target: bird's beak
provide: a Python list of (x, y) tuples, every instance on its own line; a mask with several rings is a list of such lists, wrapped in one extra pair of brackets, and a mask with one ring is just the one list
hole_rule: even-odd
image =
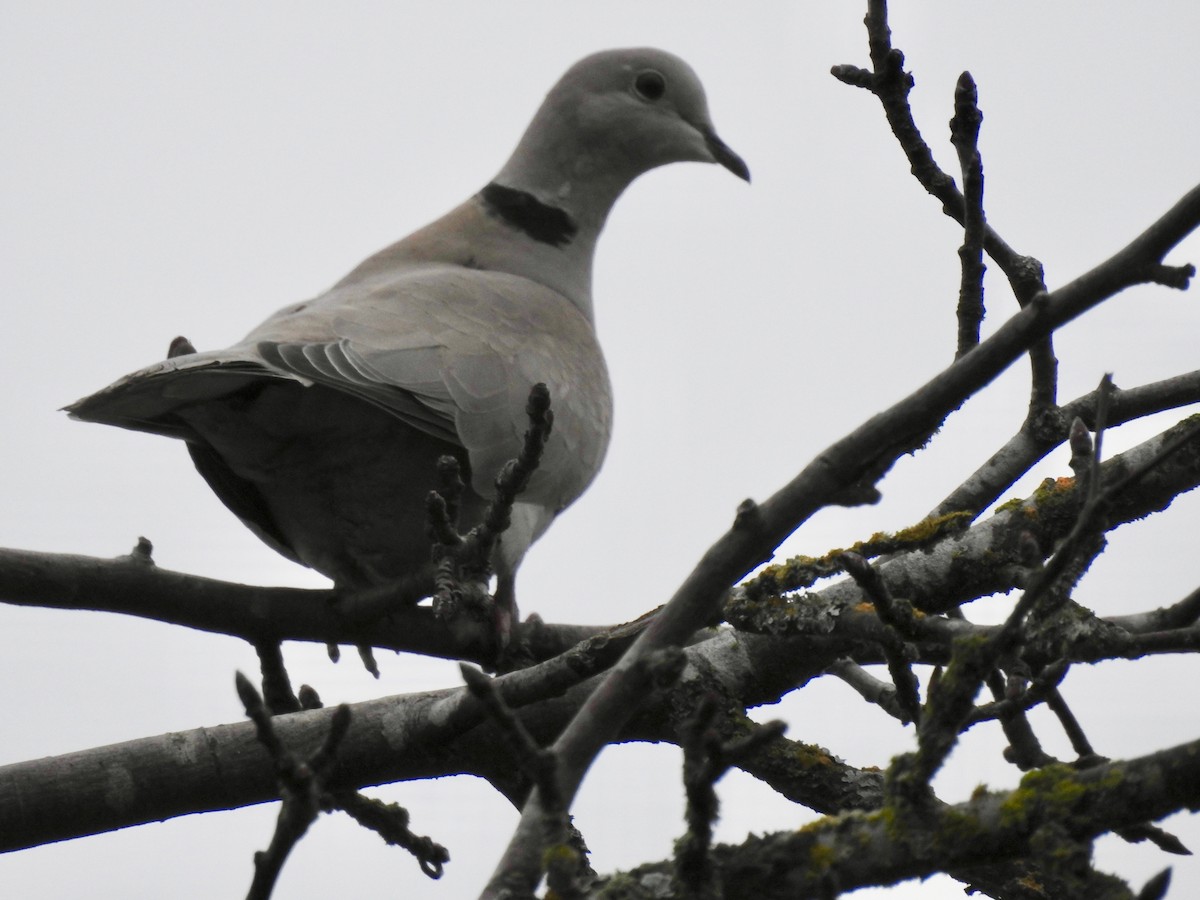
[(749, 183), (751, 179), (750, 172), (745, 161), (718, 137), (714, 130), (710, 128), (704, 128), (703, 133), (707, 146), (715, 161), (734, 174)]

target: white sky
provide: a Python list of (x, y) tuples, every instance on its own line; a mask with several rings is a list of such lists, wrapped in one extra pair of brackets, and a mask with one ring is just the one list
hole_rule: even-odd
[[(522, 608), (556, 622), (621, 622), (663, 601), (730, 520), (737, 501), (771, 493), (825, 445), (944, 366), (953, 354), (958, 232), (912, 179), (874, 99), (829, 77), (831, 64), (867, 62), (862, 3), (605, 3), (35, 3), (0, 1), (0, 299), (5, 333), (0, 546), (115, 557), (148, 535), (160, 566), (238, 581), (319, 586), (322, 579), (275, 556), (220, 506), (173, 441), (70, 422), (56, 409), (163, 355), (171, 337), (184, 333), (201, 349), (230, 344), (280, 305), (317, 294), (364, 257), (477, 191), (501, 165), (548, 86), (577, 58), (604, 47), (655, 44), (684, 56), (705, 81), (717, 130), (751, 165), (751, 188), (716, 167), (679, 165), (647, 175), (617, 207), (598, 255), (597, 320), (618, 396), (615, 440), (598, 483), (531, 553), (521, 573)], [(970, 68), (980, 85), (989, 219), (1017, 249), (1042, 258), (1053, 288), (1119, 248), (1198, 181), (1194, 10), (1182, 4), (962, 2), (895, 2), (893, 30), (917, 76), (916, 113), (943, 166), (955, 160), (945, 133), (957, 73)], [(240, 719), (232, 671), (257, 671), (252, 651), (236, 641), (124, 617), (0, 607), (6, 727), (0, 763)], [(0, 891), (13, 897), (239, 897), (249, 884), (252, 852), (267, 845), (275, 807), (187, 818), (0, 857)], [(427, 882), (408, 857), (340, 818), (322, 818), (289, 863), (277, 897), (321, 897), (340, 886), (419, 899), (475, 896), (516, 817), (483, 782), (455, 779), (386, 790), (454, 857), (442, 883)], [(1017, 427), (1025, 407), (1027, 372), (1022, 363), (950, 422), (929, 451), (896, 467), (879, 508), (822, 513), (786, 549), (813, 553), (916, 520)], [(1072, 327), (1058, 339), (1064, 401), (1090, 389), (1108, 369), (1124, 387), (1195, 368), (1199, 313), (1193, 295), (1150, 288), (1129, 292)], [(669, 747), (637, 747), (606, 753), (586, 785), (576, 813), (601, 871), (666, 855), (681, 826), (676, 754)], [(1177, 684), (1195, 682), (1194, 658), (1076, 670), (1064, 688), (1099, 752), (1119, 758), (1196, 738), (1197, 723)], [(1198, 583), (1194, 541), (1200, 502), (1187, 496), (1158, 520), (1119, 531), (1079, 598), (1107, 615), (1172, 603)], [(791, 737), (820, 742), (852, 763), (885, 765), (912, 737), (832, 682), (762, 713), (789, 719)], [(451, 666), (384, 656), (378, 684), (349, 660), (334, 668), (320, 648), (288, 647), (292, 673), (333, 703), (456, 683)], [(724, 780), (722, 840), (805, 820), (747, 777)], [(946, 800), (966, 798), (974, 784), (1013, 785), (1018, 775), (1000, 760), (996, 733), (977, 728), (940, 785)], [(1200, 893), (1200, 863), (1105, 839), (1100, 860), (1136, 885), (1173, 863), (1177, 897)], [(855, 897), (960, 897), (957, 886), (937, 881)], [(1015, 306), (1000, 282), (988, 281), (993, 323)], [(1124, 428), (1105, 443), (1114, 453), (1163, 425)], [(1180, 816), (1167, 825), (1200, 850), (1200, 824)], [(1052, 752), (1069, 753), (1052, 723), (1038, 719)], [(1171, 259), (1200, 262), (1195, 238)], [(1067, 472), (1059, 457), (1035, 477)]]

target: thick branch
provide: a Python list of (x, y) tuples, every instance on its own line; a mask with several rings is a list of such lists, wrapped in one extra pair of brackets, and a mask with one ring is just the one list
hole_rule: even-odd
[[(1036, 424), (1028, 422), (961, 485), (957, 488), (929, 514), (933, 518), (954, 511), (981, 512), (1047, 454), (1066, 440), (1073, 420), (1078, 417), (1094, 429), (1099, 392), (1092, 391), (1061, 407), (1052, 417), (1039, 420)], [(1109, 393), (1107, 419), (1110, 428), (1156, 413), (1200, 402), (1200, 369), (1160, 381), (1125, 390), (1115, 389)]]
[[(403, 583), (393, 590), (386, 617), (344, 614), (335, 591), (254, 586), (222, 581), (163, 569), (135, 555), (109, 559), (0, 548), (0, 602), (29, 606), (116, 612), (240, 638), (256, 644), (298, 641), (363, 645), (459, 660), (481, 661), (490, 636), (483, 624), (457, 620), (452, 628), (437, 619), (429, 608), (411, 605)], [(541, 623), (527, 627), (538, 659), (549, 658), (603, 629), (589, 626), (551, 626)]]
[[(257, 743), (251, 723), (237, 723), (151, 737), (0, 767), (0, 852), (112, 830), (185, 814), (235, 808), (271, 800), (278, 796), (271, 760)], [(333, 790), (466, 773), (485, 778), (516, 803), (527, 787), (495, 749), (498, 739), (483, 704), (462, 688), (439, 691), (393, 696), (351, 705), (352, 723), (339, 752), (338, 763), (328, 786)], [(644, 625), (637, 623), (581, 644), (547, 662), (497, 678), (492, 682), (507, 705), (521, 708), (522, 721), (540, 743), (549, 745), (597, 684), (594, 674), (610, 666)], [(318, 744), (328, 731), (330, 710), (319, 709), (273, 717), (272, 724), (281, 741), (291, 748)], [(649, 721), (625, 735), (629, 739), (657, 739), (660, 734)]]
[[(1104, 833), (1162, 817), (1181, 808), (1200, 808), (1200, 740), (1147, 756), (1079, 771), (1060, 766), (1028, 774), (1018, 789), (1005, 793), (984, 793), (956, 806), (932, 806), (921, 811), (890, 809), (868, 814), (854, 813), (819, 821), (799, 830), (751, 838), (739, 846), (719, 845), (715, 850), (725, 900), (791, 900), (821, 897), (870, 885), (889, 885), (936, 871), (956, 870), (1028, 856), (1037, 848), (1045, 859), (1066, 851), (1071, 841), (1088, 841)], [(1098, 896), (1063, 883), (1054, 896)], [(638, 868), (633, 876), (669, 871), (668, 861)], [(609, 896), (602, 890), (592, 896)]]
[[(1003, 505), (995, 514), (980, 522), (960, 536), (943, 542), (926, 553), (904, 554), (882, 564), (878, 571), (891, 592), (927, 612), (943, 612), (976, 598), (1013, 589), (1020, 559), (1017, 541), (1022, 532), (1029, 532), (1045, 551), (1068, 534), (1081, 501), (1073, 479), (1048, 480), (1026, 501)], [(1120, 495), (1109, 512), (1109, 530), (1166, 508), (1177, 495), (1200, 486), (1200, 435), (1192, 434), (1188, 444), (1144, 479), (1137, 490)], [(1187, 419), (1101, 465), (1102, 484), (1113, 483), (1153, 458), (1167, 443), (1195, 428), (1195, 419)], [(832, 585), (819, 593), (823, 600), (851, 606), (863, 597), (860, 590), (849, 580)]]

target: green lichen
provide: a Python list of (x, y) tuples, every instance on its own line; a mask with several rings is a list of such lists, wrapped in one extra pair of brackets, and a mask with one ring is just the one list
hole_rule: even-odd
[(942, 818), (939, 831), (943, 834), (938, 840), (965, 841), (984, 830), (978, 814), (960, 809), (951, 808), (947, 810)]
[(821, 872), (828, 870), (836, 860), (836, 854), (833, 848), (815, 840), (809, 850), (809, 864), (812, 869)]
[(1107, 790), (1119, 783), (1122, 777), (1118, 771), (1114, 770), (1091, 784), (1085, 783), (1080, 777), (1078, 772), (1067, 765), (1058, 763), (1027, 773), (1022, 779), (1017, 789), (1012, 792), (1000, 806), (1001, 822), (1006, 825), (1016, 825), (1026, 821), (1033, 815), (1043, 820), (1068, 818), (1090, 791)]
[(912, 544), (924, 542), (940, 537), (947, 532), (970, 522), (974, 515), (968, 511), (955, 511), (936, 517), (928, 518), (917, 524), (896, 532), (893, 536), (894, 540), (904, 544)]
[(1064, 497), (1073, 496), (1076, 488), (1076, 480), (1072, 477), (1062, 477), (1058, 478), (1045, 478), (1033, 492), (1032, 499), (1040, 506), (1060, 502)]
[(840, 762), (830, 751), (819, 745), (797, 741), (775, 740), (766, 745), (764, 749), (767, 754), (788, 765), (797, 765), (804, 769), (824, 768)]
[(996, 513), (1007, 512), (1021, 507), (1025, 500), (1024, 498), (1013, 498), (998, 505), (995, 511)]
[(1053, 517), (1064, 512), (1073, 516), (1078, 499), (1076, 478), (1071, 477), (1045, 478), (1028, 498), (1013, 498), (996, 506), (996, 513), (1013, 512), (1019, 511), (1029, 520), (1042, 520)]
[[(890, 553), (919, 549), (958, 530), (970, 522), (972, 514), (966, 511), (955, 511), (940, 516), (924, 519), (916, 524), (899, 530), (893, 533), (877, 532), (867, 540), (857, 542), (850, 547), (849, 551), (870, 558)], [(839, 549), (828, 551), (822, 559), (833, 560), (846, 551)]]
[(576, 849), (565, 843), (548, 846), (543, 852), (543, 867), (575, 865), (580, 857)]
[(838, 558), (846, 552), (856, 553), (868, 559), (891, 553), (923, 549), (949, 535), (956, 533), (969, 524), (973, 517), (969, 511), (955, 511), (940, 516), (928, 518), (893, 533), (877, 532), (865, 540), (856, 542), (847, 548), (839, 547), (831, 549), (819, 557), (799, 555), (780, 563), (768, 566), (743, 586), (751, 597), (784, 593), (809, 587), (819, 580), (841, 574), (845, 570)]
[(905, 831), (901, 826), (903, 818), (894, 804), (888, 803), (878, 810), (872, 812), (869, 817), (874, 819), (882, 825), (885, 831), (892, 839), (899, 840), (904, 837)]

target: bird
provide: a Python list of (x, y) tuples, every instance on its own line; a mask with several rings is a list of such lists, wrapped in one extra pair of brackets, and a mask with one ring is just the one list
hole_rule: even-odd
[(749, 167), (714, 130), (703, 85), (688, 63), (663, 49), (637, 48), (596, 52), (573, 65), (550, 90), (509, 158), (492, 180), (449, 213), (369, 257), (316, 298), (284, 307), (227, 349), (198, 352), (184, 339), (174, 341), (166, 358), (64, 408), (73, 418), (182, 439), (199, 473), (223, 503), (270, 548), (329, 577), (339, 593), (391, 583), (431, 563), (426, 496), (438, 485), (437, 459), (456, 457), (463, 473), (462, 516), (477, 519), (493, 494), (496, 474), (521, 448), (529, 389), (540, 382), (548, 388), (555, 420), (539, 466), (512, 508), (511, 523), (492, 551), (496, 600), (510, 623), (516, 615), (515, 574), (528, 549), (595, 478), (605, 456), (612, 428), (612, 389), (594, 325), (592, 279), (596, 243), (615, 201), (637, 177), (659, 166), (688, 161), (717, 164), (749, 183)]

